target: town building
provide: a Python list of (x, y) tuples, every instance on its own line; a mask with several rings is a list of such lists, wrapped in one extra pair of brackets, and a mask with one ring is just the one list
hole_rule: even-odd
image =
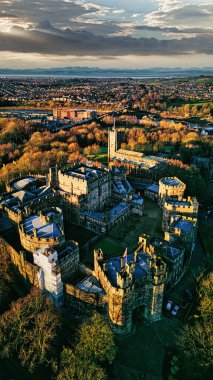
[(94, 110), (79, 109), (59, 108), (54, 108), (53, 111), (53, 117), (61, 119), (68, 119), (72, 120), (76, 122), (87, 120), (94, 120), (97, 115), (96, 111)]

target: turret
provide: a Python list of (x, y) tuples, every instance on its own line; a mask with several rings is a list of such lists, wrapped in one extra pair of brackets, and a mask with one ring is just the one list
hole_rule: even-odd
[(117, 275), (117, 286), (121, 288), (121, 289), (125, 289), (133, 286), (134, 282), (135, 272), (135, 266), (133, 262), (129, 264), (126, 264), (124, 268), (119, 272), (115, 275)]

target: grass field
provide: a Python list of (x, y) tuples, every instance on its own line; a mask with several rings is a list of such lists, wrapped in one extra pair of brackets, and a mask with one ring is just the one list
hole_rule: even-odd
[(123, 223), (118, 226), (105, 237), (99, 241), (95, 244), (94, 248), (101, 248), (106, 255), (111, 256), (119, 255), (123, 254), (125, 248), (127, 247), (128, 251), (132, 251), (137, 245), (138, 238), (141, 234), (145, 233), (151, 236), (161, 237), (161, 211), (158, 207), (157, 204), (146, 199), (145, 198), (144, 216), (132, 215)]
[(106, 147), (101, 147), (99, 153), (95, 155), (91, 155), (87, 156), (88, 159), (94, 161), (98, 161), (104, 164), (107, 164), (108, 158), (107, 152), (108, 154), (108, 148)]

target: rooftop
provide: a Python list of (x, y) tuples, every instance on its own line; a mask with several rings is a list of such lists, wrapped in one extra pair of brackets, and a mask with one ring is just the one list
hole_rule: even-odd
[[(56, 238), (63, 235), (62, 234), (56, 223), (49, 221), (49, 222), (44, 220), (40, 215), (36, 214), (34, 214), (24, 220), (23, 225), (24, 230), (27, 235), (33, 236), (34, 234), (34, 229), (36, 230), (37, 236), (37, 237), (42, 238)], [(46, 213), (46, 217), (50, 217), (54, 215), (54, 211), (51, 211)]]
[(168, 257), (174, 258), (178, 256), (178, 255), (183, 251), (176, 247), (175, 247), (168, 242), (164, 240), (160, 239), (153, 239), (152, 244), (156, 249), (156, 253), (160, 255), (161, 254), (162, 254)]
[(66, 172), (65, 174), (69, 176), (73, 176), (78, 178), (81, 179), (96, 179), (102, 176), (103, 175), (103, 171), (99, 170), (99, 169), (87, 167), (81, 166), (81, 167), (74, 169), (71, 170)]
[(24, 202), (25, 202), (32, 199), (37, 198), (35, 197), (37, 196), (32, 193), (28, 191), (24, 190), (21, 190), (12, 194), (12, 197), (17, 198), (18, 198), (19, 201)]
[(28, 184), (36, 181), (36, 178), (32, 177), (28, 177), (24, 178), (14, 182), (12, 185), (14, 189), (19, 190), (21, 190), (25, 188)]
[(193, 223), (192, 221), (179, 219), (178, 221), (174, 221), (172, 224), (172, 227), (180, 230), (184, 232), (189, 233), (193, 230)]
[(160, 180), (162, 181), (161, 182), (165, 185), (170, 186), (178, 186), (180, 187), (184, 185), (182, 182), (183, 181), (181, 181), (176, 178), (164, 178)]
[[(117, 275), (121, 270), (121, 260), (122, 256), (117, 256), (119, 257), (114, 257), (109, 260), (107, 260), (107, 276), (109, 280), (113, 286), (117, 286)], [(142, 251), (141, 250), (138, 254), (138, 258), (136, 263), (135, 266), (135, 279), (137, 280), (147, 275), (147, 273), (149, 269), (149, 265), (148, 260), (150, 260), (150, 256)], [(127, 263), (129, 264), (134, 261), (134, 252), (127, 254)]]
[(98, 280), (93, 276), (90, 276), (88, 277), (80, 282), (80, 283), (76, 285), (76, 289), (77, 288), (81, 290), (82, 290), (87, 293), (93, 293), (97, 294), (104, 295), (105, 293)]
[(132, 192), (133, 190), (132, 188), (128, 182), (128, 181), (124, 179), (125, 180), (115, 180), (113, 181), (113, 185), (114, 191), (120, 194), (128, 194)]
[(146, 186), (145, 190), (151, 191), (158, 194), (159, 190), (159, 186), (157, 184), (154, 184)]
[(114, 219), (123, 212), (128, 209), (129, 206), (128, 206), (126, 202), (120, 202), (119, 204), (115, 206), (106, 213), (105, 212), (93, 211), (83, 211), (82, 210), (81, 215), (85, 215), (92, 218), (92, 219), (96, 219), (100, 221), (104, 221), (105, 218), (108, 217), (110, 221)]

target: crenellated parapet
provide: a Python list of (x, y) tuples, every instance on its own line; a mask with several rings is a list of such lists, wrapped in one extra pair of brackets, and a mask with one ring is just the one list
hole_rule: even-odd
[[(108, 297), (108, 313), (110, 322), (114, 331), (118, 333), (123, 334), (131, 331), (132, 327), (132, 320), (134, 309), (139, 307), (143, 309), (143, 317), (152, 322), (161, 318), (164, 287), (167, 275), (167, 268), (165, 262), (159, 257), (155, 255), (148, 255), (140, 250), (121, 257), (104, 260), (103, 251), (99, 249), (94, 251), (94, 275), (100, 282)], [(142, 267), (144, 267), (144, 271), (140, 272)]]
[(175, 197), (179, 200), (183, 198), (186, 187), (186, 186), (181, 180), (176, 177), (164, 177), (159, 180), (159, 190), (158, 194), (159, 200), (159, 204), (162, 205), (163, 200), (168, 197)]
[(33, 214), (28, 217), (24, 218), (19, 224), (19, 231), (21, 243), (24, 248), (28, 251), (32, 253), (41, 248), (46, 246), (53, 247), (58, 245), (62, 245), (65, 241), (64, 231), (63, 216), (62, 210), (59, 208), (50, 208), (44, 212), (40, 212), (37, 214)]

